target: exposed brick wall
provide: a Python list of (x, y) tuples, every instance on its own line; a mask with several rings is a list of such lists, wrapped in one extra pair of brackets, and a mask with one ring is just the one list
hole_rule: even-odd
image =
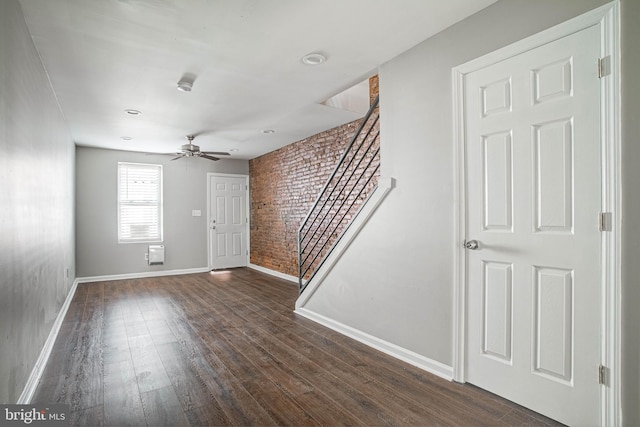
[[(251, 198), (251, 263), (294, 276), (298, 275), (297, 242), (297, 230), (329, 178), (342, 154), (360, 125), (361, 119), (310, 137), (249, 161)], [(377, 77), (372, 84), (373, 77), (370, 81), (370, 88), (376, 87), (372, 100), (377, 96)], [(369, 188), (378, 180), (374, 179), (369, 185)]]
[(370, 103), (371, 106), (378, 95), (379, 93), (379, 82), (378, 75), (377, 75), (370, 77), (369, 81)]
[(297, 276), (297, 230), (331, 173), (344, 149), (357, 129), (360, 121), (356, 121), (313, 136), (257, 158), (249, 161), (249, 168), (251, 195), (251, 262), (264, 267), (292, 275)]
[(361, 133), (344, 157), (338, 168), (326, 185), (326, 190), (319, 195), (318, 202), (312, 209), (308, 217), (301, 225), (301, 259), (302, 273), (305, 278), (309, 278), (357, 212), (370, 192), (376, 184), (379, 173), (379, 140), (377, 136), (379, 129), (376, 111), (364, 125)]

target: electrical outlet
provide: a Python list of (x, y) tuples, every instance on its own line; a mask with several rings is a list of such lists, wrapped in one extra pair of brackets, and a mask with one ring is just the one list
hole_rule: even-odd
[(149, 259), (149, 254), (147, 253), (145, 253), (145, 260), (148, 261)]
[(67, 278), (67, 280), (70, 276), (70, 270), (71, 269), (67, 268), (65, 270), (65, 278)]

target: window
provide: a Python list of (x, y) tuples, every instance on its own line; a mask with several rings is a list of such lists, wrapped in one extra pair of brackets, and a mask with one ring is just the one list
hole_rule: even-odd
[(118, 243), (145, 242), (162, 242), (162, 165), (126, 163), (118, 162)]

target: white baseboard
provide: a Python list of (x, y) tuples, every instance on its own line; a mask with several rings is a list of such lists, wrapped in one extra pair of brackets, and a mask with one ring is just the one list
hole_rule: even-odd
[(76, 291), (79, 282), (76, 278), (73, 283), (61, 308), (58, 314), (47, 339), (33, 368), (25, 386), (16, 404), (29, 404), (36, 390), (49, 358), (56, 340), (63, 321), (65, 317)]
[(98, 276), (82, 277), (75, 279), (80, 283), (99, 282), (104, 281), (121, 280), (141, 278), (156, 277), (176, 275), (193, 274), (207, 272), (211, 270), (207, 267), (203, 267), (201, 268), (184, 269), (174, 270), (161, 270), (146, 272), (131, 273), (110, 275)]
[(449, 381), (453, 380), (453, 368), (440, 362), (431, 359), (404, 348), (371, 335), (316, 313), (306, 308), (297, 308), (294, 312), (306, 318), (329, 328), (389, 355)]
[(270, 269), (260, 266), (255, 264), (249, 263), (248, 267), (267, 274), (289, 281), (294, 282), (297, 286), (298, 282), (298, 278), (294, 276), (283, 273)]

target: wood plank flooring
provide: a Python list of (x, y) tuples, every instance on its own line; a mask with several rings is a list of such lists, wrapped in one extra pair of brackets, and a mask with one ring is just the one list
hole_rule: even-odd
[(290, 283), (250, 269), (236, 269), (223, 272), (83, 284), (79, 285), (34, 398), (33, 402), (70, 404), (72, 424), (90, 426), (163, 426), (269, 426), (384, 426), (388, 425), (517, 426), (556, 426), (555, 422), (477, 388), (446, 381), (370, 348), (293, 313), (298, 288)]

